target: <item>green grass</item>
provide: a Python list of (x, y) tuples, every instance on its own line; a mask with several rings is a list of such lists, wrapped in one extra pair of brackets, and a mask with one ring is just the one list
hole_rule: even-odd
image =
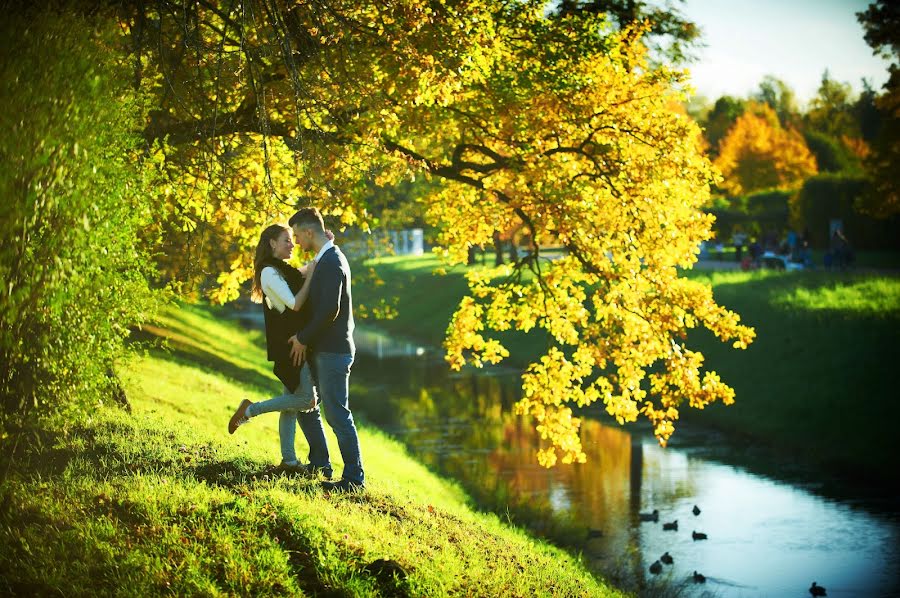
[[(375, 285), (362, 283), (360, 279), (354, 279), (354, 302), (364, 305), (397, 297), (397, 318), (377, 321), (378, 327), (393, 333), (417, 339), (434, 346), (441, 346), (447, 326), (459, 300), (468, 289), (464, 275), (466, 268), (462, 266), (443, 268), (438, 258), (427, 254), (420, 257), (406, 257), (402, 256), (379, 258), (368, 263), (375, 271), (384, 284)], [(434, 273), (440, 267), (444, 273)]]
[[(0, 491), (0, 594), (130, 595), (206, 595), (443, 596), (621, 595), (590, 574), (577, 558), (541, 542), (493, 515), (478, 512), (458, 485), (436, 476), (412, 458), (399, 443), (363, 424), (360, 431), (369, 489), (361, 495), (325, 494), (314, 480), (276, 475), (271, 466), (279, 460), (276, 416), (262, 416), (228, 436), (225, 423), (241, 398), (262, 399), (277, 389), (257, 336), (224, 321), (224, 311), (186, 306), (166, 313), (159, 327), (145, 329), (142, 338), (168, 337), (168, 350), (151, 349), (128, 365), (123, 379), (132, 412), (103, 405), (87, 416), (56, 425), (36, 425), (33, 436), (16, 453)], [(379, 559), (395, 560), (406, 573), (402, 580), (367, 566)], [(327, 432), (337, 471), (341, 469), (335, 438)]]
[(718, 302), (741, 314), (743, 319), (757, 330), (757, 340), (745, 351), (734, 351), (701, 331), (691, 337), (707, 357), (707, 367), (715, 370), (736, 389), (737, 401), (732, 407), (715, 405), (702, 414), (692, 414), (691, 420), (714, 424), (730, 431), (772, 444), (774, 448), (788, 450), (787, 457), (797, 457), (874, 478), (888, 478), (900, 463), (897, 438), (893, 428), (900, 415), (900, 406), (896, 401), (894, 356), (900, 328), (900, 278), (846, 273), (700, 272), (690, 274), (712, 284)]
[[(713, 425), (750, 442), (765, 444), (789, 456), (829, 468), (849, 470), (877, 478), (889, 477), (900, 463), (895, 423), (900, 420), (900, 404), (895, 399), (895, 356), (900, 328), (900, 277), (820, 270), (795, 273), (767, 271), (687, 272), (687, 276), (711, 283), (718, 302), (739, 313), (757, 332), (757, 340), (745, 351), (735, 350), (702, 331), (691, 333), (690, 343), (705, 354), (708, 368), (715, 370), (737, 391), (737, 403), (729, 407), (715, 405), (702, 412), (685, 408), (685, 416), (692, 424)], [(399, 293), (398, 318), (375, 323), (389, 332), (439, 345), (460, 296), (465, 292), (464, 267), (458, 267), (441, 277), (430, 272), (438, 263), (431, 255), (420, 258), (384, 258), (371, 263), (386, 284), (378, 287), (356, 286), (357, 301)], [(502, 336), (511, 352), (510, 363), (522, 366), (546, 348), (545, 337), (539, 334)]]
[[(900, 270), (900, 252), (880, 250), (876, 251), (868, 250), (856, 252), (853, 267), (866, 270)], [(815, 249), (810, 253), (813, 264), (818, 268), (823, 268), (825, 254), (828, 250), (820, 249)], [(734, 246), (725, 246), (722, 253), (722, 260), (736, 263), (736, 252)], [(709, 253), (707, 259), (718, 260), (718, 252), (713, 249)], [(748, 256), (748, 248), (744, 247), (742, 255)]]
[(772, 297), (772, 303), (782, 309), (826, 313), (831, 312), (864, 317), (868, 316), (877, 317), (881, 315), (889, 315), (891, 311), (896, 311), (900, 305), (900, 285), (894, 280), (881, 278), (851, 279), (843, 283), (821, 284), (814, 288), (799, 286), (789, 290), (782, 289)]

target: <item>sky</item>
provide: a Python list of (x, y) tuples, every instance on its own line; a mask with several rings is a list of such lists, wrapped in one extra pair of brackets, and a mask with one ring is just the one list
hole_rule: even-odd
[(689, 66), (697, 94), (713, 100), (725, 94), (743, 97), (756, 90), (763, 77), (770, 74), (784, 81), (793, 89), (801, 103), (807, 102), (815, 95), (826, 67), (833, 79), (851, 84), (856, 93), (862, 89), (861, 80), (866, 77), (877, 91), (887, 79), (889, 61), (875, 56), (863, 38), (864, 31), (854, 14), (864, 10), (870, 2), (865, 0), (687, 0), (680, 7), (687, 18), (701, 27), (706, 47), (697, 51), (698, 60)]

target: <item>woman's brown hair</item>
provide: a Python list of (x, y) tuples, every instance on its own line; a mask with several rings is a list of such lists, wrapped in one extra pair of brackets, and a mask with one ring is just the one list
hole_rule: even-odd
[(251, 292), (251, 300), (258, 303), (262, 302), (263, 294), (261, 287), (261, 272), (265, 266), (265, 262), (273, 257), (272, 248), (269, 241), (276, 240), (284, 232), (289, 232), (288, 228), (280, 224), (272, 224), (262, 231), (255, 253), (254, 264), (254, 274)]

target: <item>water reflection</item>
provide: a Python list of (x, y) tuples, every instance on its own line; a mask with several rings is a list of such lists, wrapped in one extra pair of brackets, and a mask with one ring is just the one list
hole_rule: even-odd
[[(588, 463), (545, 470), (537, 464), (533, 453), (542, 445), (534, 429), (511, 412), (518, 395), (519, 378), (513, 370), (449, 374), (440, 357), (400, 340), (399, 347), (383, 337), (373, 345), (362, 341), (352, 377), (354, 408), (373, 423), (403, 440), (419, 459), (444, 474), (459, 480), (479, 504), (558, 542), (582, 551), (589, 563), (625, 586), (653, 596), (657, 586), (650, 586), (648, 567), (667, 550), (675, 560), (660, 576), (675, 586), (687, 581), (695, 569), (708, 577), (703, 588), (720, 596), (803, 596), (813, 579), (828, 588), (828, 596), (884, 596), (897, 591), (900, 535), (895, 514), (877, 514), (816, 496), (806, 490), (698, 456), (702, 451), (660, 449), (653, 438), (587, 419), (580, 433)], [(660, 510), (659, 523), (640, 523), (640, 511)], [(663, 531), (661, 523), (678, 520), (678, 531)], [(692, 530), (708, 533), (707, 541), (693, 541)], [(695, 504), (703, 511), (697, 517), (691, 511)], [(379, 338), (357, 335), (357, 340)]]
[(423, 356), (427, 350), (412, 340), (399, 340), (377, 330), (364, 328), (358, 328), (354, 334), (355, 342), (362, 347), (369, 353), (380, 359), (392, 357)]

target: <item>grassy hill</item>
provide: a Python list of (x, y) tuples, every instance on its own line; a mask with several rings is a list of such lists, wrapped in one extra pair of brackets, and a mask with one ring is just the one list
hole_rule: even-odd
[[(168, 349), (151, 348), (126, 367), (124, 382), (131, 412), (113, 405), (100, 405), (90, 414), (59, 424), (36, 424), (34, 437), (21, 445), (9, 467), (8, 477), (0, 488), (0, 595), (195, 595), (444, 596), (617, 596), (622, 594), (591, 575), (574, 557), (535, 539), (490, 514), (478, 513), (459, 486), (431, 473), (407, 454), (401, 444), (362, 424), (361, 441), (369, 489), (362, 495), (327, 494), (312, 480), (277, 475), (271, 466), (279, 461), (276, 414), (260, 416), (231, 436), (225, 431), (228, 418), (242, 397), (260, 400), (278, 389), (256, 335), (225, 321), (222, 311), (186, 306), (166, 313), (159, 326), (144, 329), (145, 341), (166, 337)], [(328, 435), (337, 471), (342, 467), (334, 438)]]

